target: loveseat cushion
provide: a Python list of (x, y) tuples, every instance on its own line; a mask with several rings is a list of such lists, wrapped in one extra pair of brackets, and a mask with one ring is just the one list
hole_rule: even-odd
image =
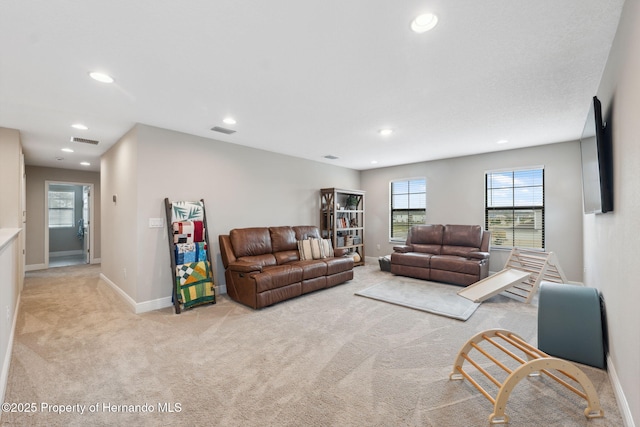
[(446, 225), (444, 228), (442, 244), (444, 246), (456, 246), (476, 248), (475, 250), (481, 247), (482, 241), (482, 228), (478, 225)]
[(430, 260), (433, 255), (425, 253), (410, 252), (408, 253), (391, 253), (391, 264), (425, 268), (430, 268)]
[(264, 227), (262, 228), (255, 228), (233, 229), (230, 233), (230, 239), (236, 258), (248, 256), (253, 256), (273, 253), (269, 229)]
[(480, 266), (477, 260), (470, 260), (462, 257), (442, 255), (438, 255), (431, 257), (430, 266), (432, 270), (443, 270), (451, 272), (469, 274), (474, 275), (478, 275), (480, 271)]

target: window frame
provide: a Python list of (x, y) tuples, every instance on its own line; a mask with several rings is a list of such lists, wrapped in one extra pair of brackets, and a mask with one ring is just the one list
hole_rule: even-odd
[[(404, 243), (407, 236), (393, 236), (394, 229), (393, 222), (394, 211), (399, 210), (403, 210), (408, 212), (412, 210), (424, 210), (424, 221), (419, 223), (417, 222), (412, 222), (408, 221), (407, 228), (407, 233), (410, 226), (418, 224), (426, 224), (427, 202), (427, 179), (424, 175), (419, 177), (404, 178), (398, 179), (394, 179), (389, 182), (389, 225), (388, 234), (390, 243)], [(395, 183), (406, 183), (408, 184), (407, 201), (408, 204), (410, 195), (415, 195), (424, 194), (423, 204), (424, 202), (424, 208), (416, 208), (412, 209), (410, 208), (394, 209), (393, 204), (394, 196), (393, 187)], [(411, 192), (409, 183), (413, 181), (422, 181), (424, 188), (424, 192)]]
[[(47, 209), (48, 221), (48, 228), (51, 229), (74, 228), (76, 223), (76, 195), (75, 191), (61, 190), (53, 190), (49, 189), (47, 195), (48, 211)], [(51, 197), (51, 193), (60, 193), (71, 194), (72, 207), (52, 207), (51, 204), (52, 199)], [(52, 222), (51, 215), (51, 210), (56, 211), (71, 211), (71, 221), (68, 226), (67, 223), (63, 224)]]
[[(545, 188), (546, 182), (544, 165), (498, 169), (485, 171), (484, 178), (484, 224), (485, 230), (492, 231), (491, 244), (491, 249), (511, 249), (518, 247), (525, 249), (545, 251), (546, 245), (546, 193)], [(489, 211), (499, 211), (501, 210), (511, 210), (513, 214), (512, 218), (517, 218), (517, 211), (534, 211), (534, 230), (535, 228), (536, 216), (535, 211), (540, 210), (541, 235), (540, 240), (541, 246), (539, 247), (516, 245), (516, 224), (513, 220), (510, 228), (512, 231), (512, 237), (509, 244), (495, 244), (496, 236), (493, 229), (489, 225), (490, 216)], [(511, 205), (505, 206), (489, 206), (489, 180), (491, 174), (512, 173), (512, 186), (504, 188), (511, 188), (512, 200)], [(541, 205), (516, 205), (515, 199), (516, 189), (521, 188), (532, 187), (541, 188)], [(515, 173), (525, 171), (541, 171), (541, 185), (519, 186), (515, 185)]]

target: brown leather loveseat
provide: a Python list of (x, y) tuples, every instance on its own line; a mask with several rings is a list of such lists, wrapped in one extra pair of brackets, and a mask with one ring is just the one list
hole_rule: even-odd
[(391, 272), (395, 274), (428, 280), (443, 282), (467, 286), (488, 276), (489, 268), (489, 252), (490, 232), (484, 230), (478, 225), (437, 225), (411, 226), (405, 245), (395, 246), (391, 258)]
[(353, 279), (354, 258), (342, 256), (343, 252), (336, 249), (334, 254), (316, 259), (301, 259), (298, 249), (298, 241), (309, 239), (321, 239), (318, 228), (313, 226), (282, 226), (278, 227), (243, 228), (230, 230), (229, 235), (220, 235), (219, 240), (226, 281), (227, 293), (232, 299), (255, 309), (264, 307), (317, 290), (334, 286)]

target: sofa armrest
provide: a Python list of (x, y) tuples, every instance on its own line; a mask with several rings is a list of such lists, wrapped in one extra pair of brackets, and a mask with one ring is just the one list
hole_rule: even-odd
[(473, 251), (475, 252), (471, 252), (467, 253), (467, 257), (470, 258), (482, 260), (489, 259), (490, 255), (490, 253), (488, 252), (483, 252)]
[(393, 249), (395, 252), (404, 253), (412, 252), (413, 250), (413, 246), (411, 245), (397, 245), (399, 246), (394, 246)]
[(228, 269), (232, 271), (243, 273), (256, 272), (262, 272), (262, 265), (255, 263), (243, 261), (238, 261), (229, 263)]

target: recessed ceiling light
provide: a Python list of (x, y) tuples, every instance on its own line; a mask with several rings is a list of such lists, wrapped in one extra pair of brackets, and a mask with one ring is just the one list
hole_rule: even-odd
[(80, 165), (85, 166), (89, 166), (92, 165), (88, 162), (81, 162)]
[(79, 130), (88, 130), (88, 127), (80, 123), (75, 123), (77, 124), (72, 124), (71, 127), (72, 127)]
[(411, 24), (411, 28), (414, 32), (418, 33), (422, 33), (430, 30), (434, 28), (438, 23), (438, 19), (436, 15), (431, 13), (426, 13), (428, 14), (423, 14), (418, 16), (413, 20)]
[(64, 152), (73, 153), (74, 151), (74, 150), (69, 148), (64, 148), (60, 150)]
[(232, 125), (236, 124), (236, 120), (234, 118), (230, 117), (227, 117), (222, 121), (226, 124)]
[(502, 140), (499, 140), (495, 143), (500, 144), (507, 144), (509, 141), (505, 139), (500, 139)]
[(379, 162), (377, 160), (373, 160), (369, 163), (373, 164), (377, 164)]
[(393, 129), (387, 128), (383, 128), (385, 129), (380, 129), (378, 132), (380, 135), (385, 136), (391, 135), (393, 133)]
[(95, 80), (104, 83), (113, 83), (114, 81), (113, 77), (110, 76), (104, 73), (96, 72), (92, 72), (88, 74), (90, 75), (89, 76)]

